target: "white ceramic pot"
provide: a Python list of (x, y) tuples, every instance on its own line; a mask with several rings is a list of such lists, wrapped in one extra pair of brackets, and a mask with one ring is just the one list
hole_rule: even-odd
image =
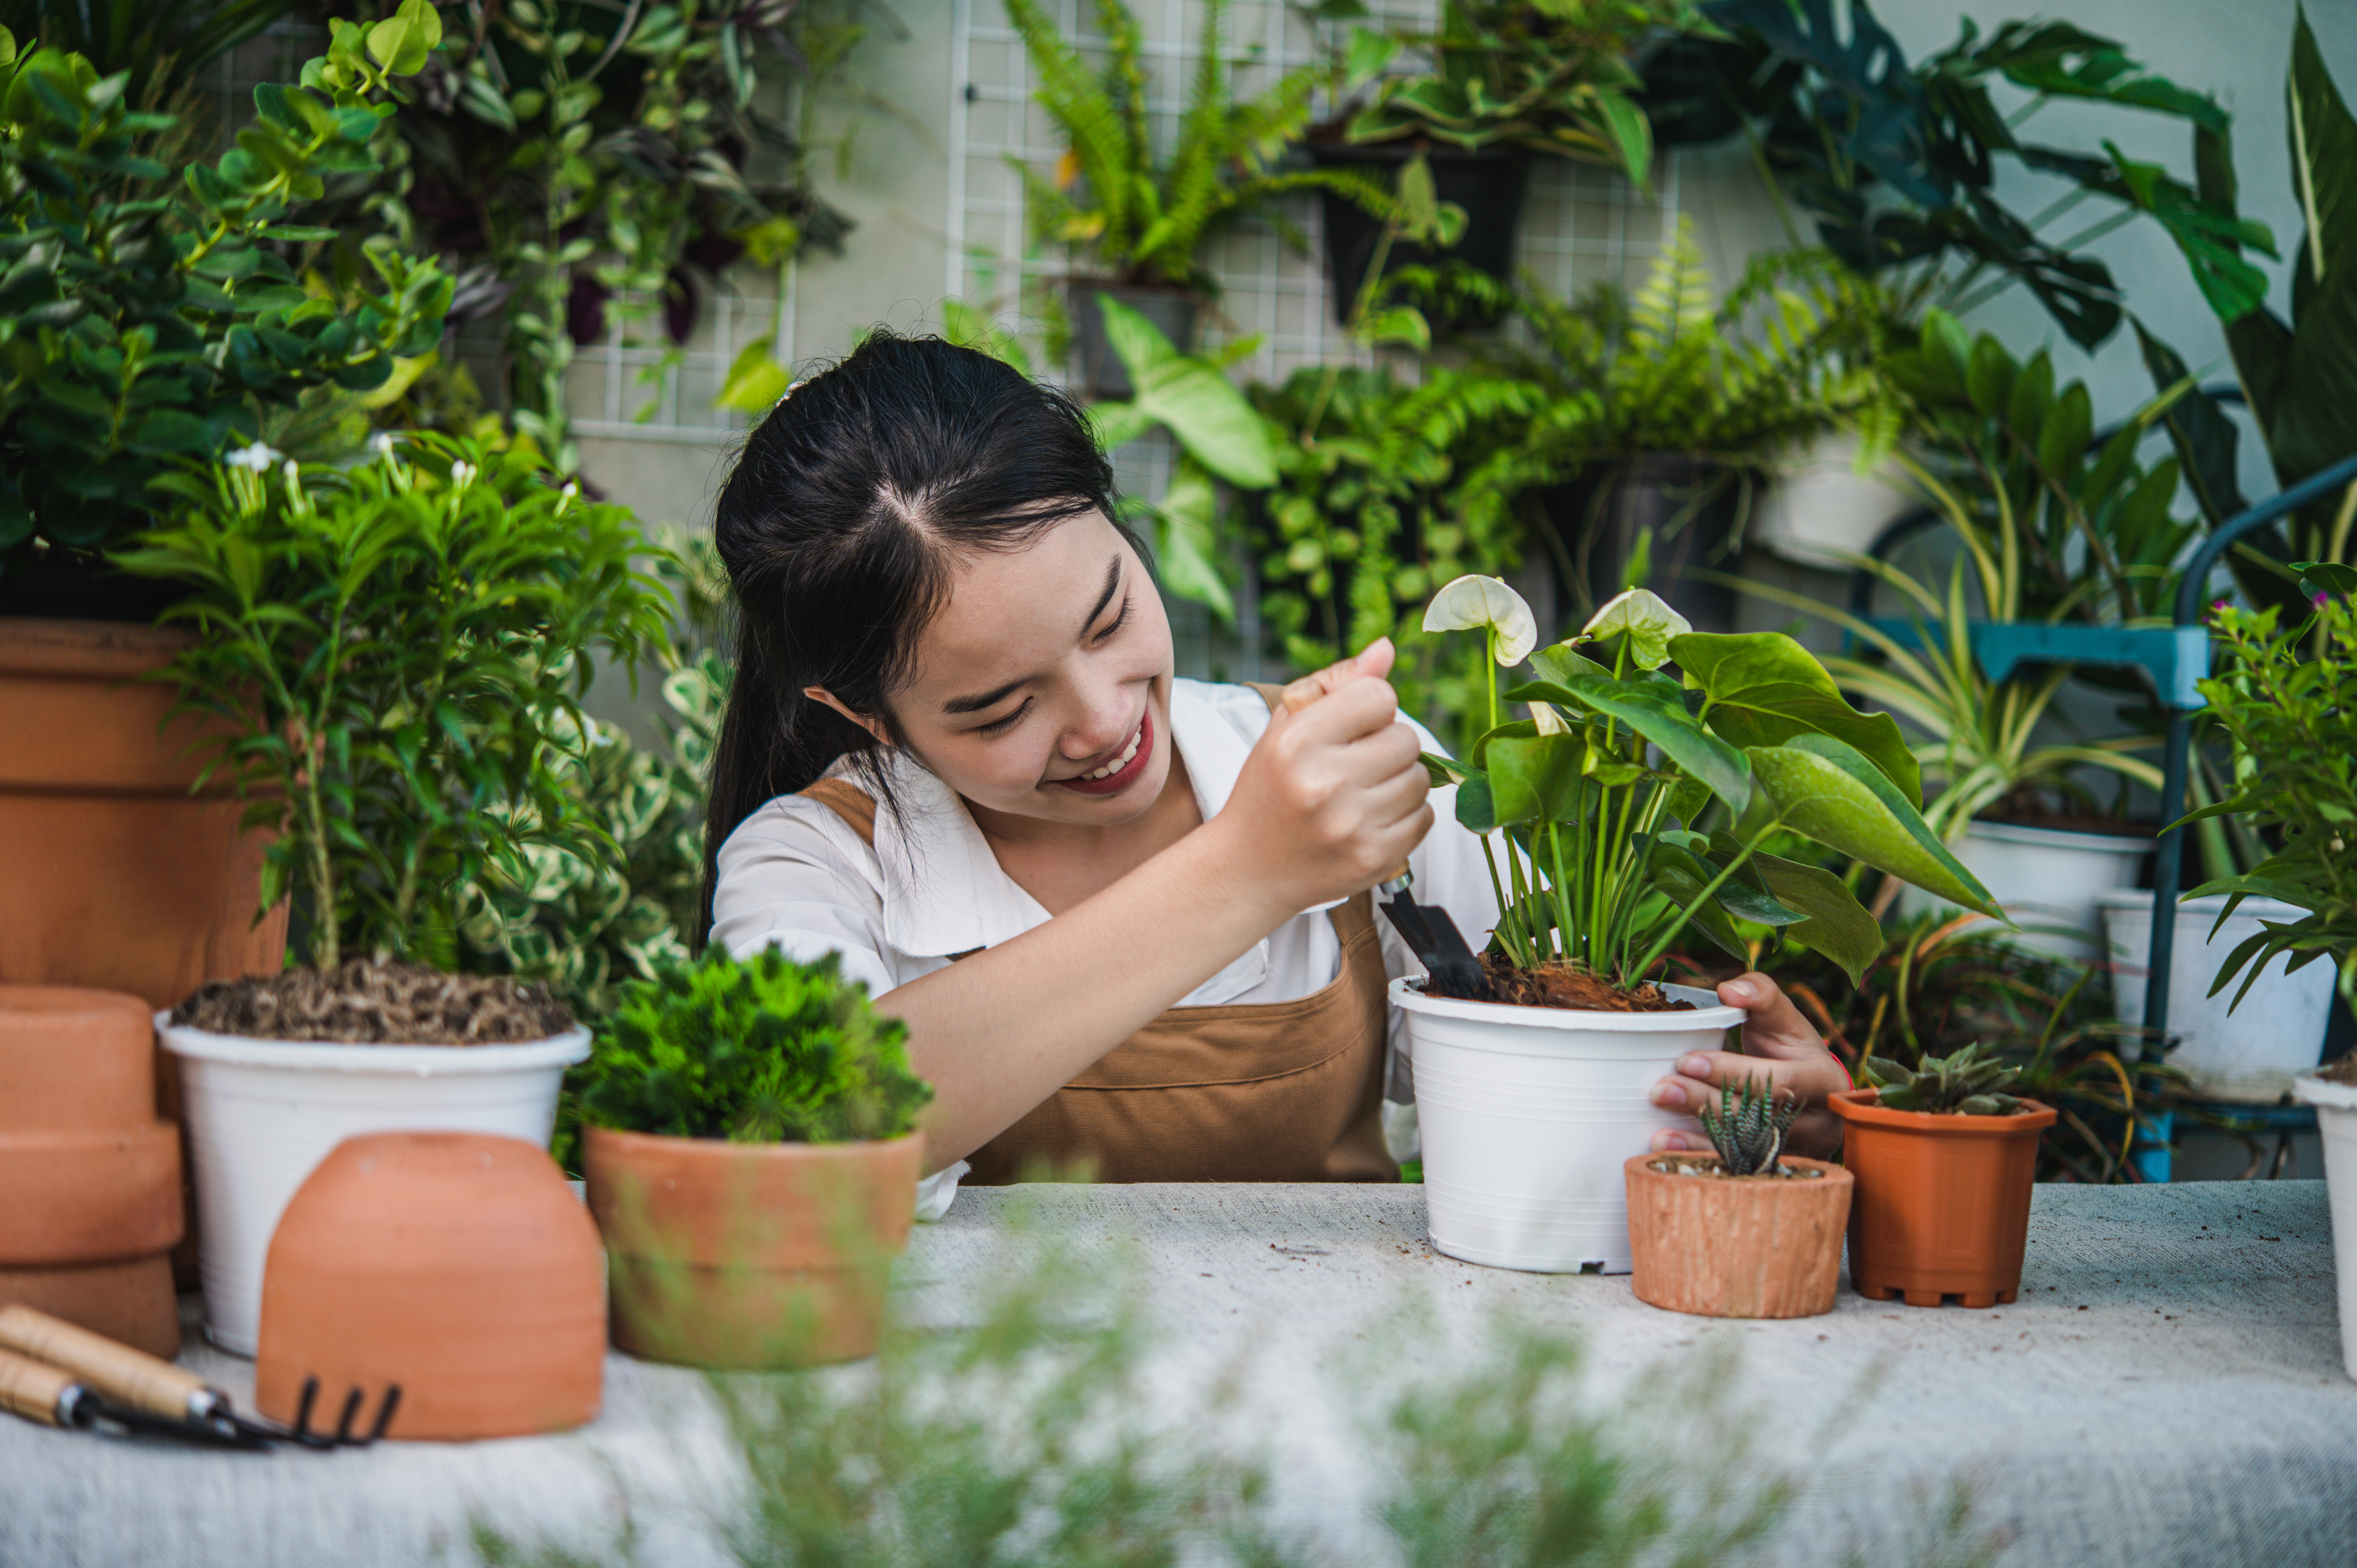
[(1473, 1263), (1533, 1272), (1626, 1273), (1631, 1269), (1623, 1161), (1647, 1151), (1659, 1130), (1696, 1131), (1695, 1119), (1654, 1106), (1649, 1092), (1685, 1052), (1722, 1048), (1726, 1031), (1746, 1016), (1703, 990), (1670, 986), (1673, 996), (1697, 1004), (1695, 1012), (1625, 1014), (1518, 1006), (1427, 997), (1403, 978), (1391, 985), (1392, 1003), (1406, 1013), (1411, 1039), (1429, 1236), (1437, 1251)]
[[(2108, 890), (2133, 887), (2153, 843), (2149, 837), (2079, 832), (1975, 820), (1949, 848), (2024, 930), (2018, 940), (2027, 946), (2082, 962), (2097, 957), (2101, 933), (2097, 897)], [(1934, 896), (1910, 886), (1902, 890), (1900, 908), (1910, 916), (1949, 907)]]
[[(2229, 1010), (2244, 975), (2214, 997), (2208, 994), (2222, 962), (2244, 940), (2260, 932), (2262, 920), (2287, 921), (2302, 918), (2306, 911), (2276, 900), (2246, 898), (2213, 938), (2210, 934), (2227, 898), (2215, 896), (2182, 902), (2177, 913), (2169, 996), (2169, 1033), (2180, 1041), (2168, 1060), (2188, 1071), (2194, 1089), (2211, 1100), (2277, 1104), (2299, 1074), (2314, 1070), (2321, 1057), (2336, 974), (2330, 961), (2314, 961), (2296, 974), (2288, 973), (2289, 956), (2276, 958), (2231, 1014)], [(2115, 968), (2112, 978), (2116, 1017), (2125, 1024), (2141, 1026), (2145, 1016), (2146, 983), (2152, 928), (2150, 892), (2126, 890), (2098, 896)]]
[(591, 1036), (580, 1028), (540, 1042), (471, 1047), (383, 1046), (295, 1042), (218, 1035), (168, 1024), (169, 1014), (156, 1015), (161, 1043), (179, 1058), (187, 1132), (191, 1146), (200, 1223), (200, 1268), (210, 1339), (246, 1357), (256, 1353), (264, 1263), (271, 1238), (295, 1190), (341, 1141), (359, 1133), (396, 1131), (454, 1131), (494, 1133), (547, 1144), (565, 1068), (588, 1055)]
[(2296, 1079), (2293, 1091), (2299, 1101), (2315, 1106), (2324, 1157), (2336, 1262), (2339, 1316), (2345, 1372), (2357, 1380), (2357, 1087), (2328, 1082), (2311, 1076)]
[(1921, 504), (1916, 490), (1895, 461), (1888, 460), (1862, 476), (1856, 470), (1860, 441), (1854, 434), (1835, 432), (1819, 436), (1770, 464), (1771, 478), (1761, 499), (1753, 535), (1766, 549), (1803, 564), (1822, 567), (1847, 565), (1843, 557), (1865, 554), (1885, 528)]

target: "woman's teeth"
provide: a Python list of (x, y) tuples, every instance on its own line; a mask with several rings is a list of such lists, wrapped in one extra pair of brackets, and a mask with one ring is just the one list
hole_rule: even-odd
[(1080, 776), (1082, 780), (1093, 781), (1110, 778), (1123, 769), (1135, 758), (1142, 741), (1143, 725), (1141, 720), (1141, 725), (1130, 738), (1124, 751), (1113, 761), (1094, 771)]

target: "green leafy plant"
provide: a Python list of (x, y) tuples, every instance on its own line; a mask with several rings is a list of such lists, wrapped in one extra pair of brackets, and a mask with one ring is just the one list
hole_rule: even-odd
[[(1893, 719), (1852, 709), (1817, 659), (1782, 634), (1700, 635), (1652, 593), (1631, 589), (1602, 607), (1576, 638), (1534, 653), (1537, 634), (1528, 608), (1502, 581), (1468, 577), (1441, 589), (1426, 616), (1428, 628), (1480, 630), (1491, 659), (1508, 667), (1529, 656), (1536, 677), (1504, 694), (1531, 705), (1532, 718), (1501, 724), (1493, 687), (1490, 726), (1462, 761), (1426, 757), (1436, 780), (1458, 780), (1457, 817), (1483, 838), (1501, 914), (1492, 940), (1507, 962), (1526, 972), (1552, 963), (1635, 989), (1689, 926), (1727, 952), (1748, 955), (1735, 918), (1786, 929), (1855, 975), (1880, 951), (1880, 932), (1841, 876), (1762, 850), (1772, 835), (1791, 834), (1983, 913), (1999, 914), (1986, 889), (1951, 855), (1921, 815), (1920, 771)], [(1684, 679), (1663, 672), (1674, 659)]]
[(160, 109), (193, 87), (199, 72), (294, 9), (295, 0), (0, 0), (0, 24), (18, 39), (84, 56), (102, 78), (127, 71), (124, 99), (134, 109)]
[(2250, 896), (2279, 899), (2309, 912), (2297, 921), (2262, 920), (2263, 929), (2240, 944), (2221, 966), (2210, 993), (2214, 995), (2242, 975), (2233, 1001), (2237, 1005), (2273, 961), (2287, 954), (2291, 971), (2323, 959), (2335, 963), (2341, 995), (2357, 1002), (2357, 570), (2332, 564), (2303, 564), (2317, 603), (2309, 623), (2281, 629), (2276, 610), (2220, 606), (2212, 622), (2225, 643), (2224, 668), (2200, 687), (2234, 746), (2234, 794), (2195, 813), (2190, 821), (2231, 813), (2243, 817), (2274, 842), (2273, 853), (2246, 873), (2213, 879), (2186, 896), (2227, 895), (2220, 922)]
[(393, 110), (390, 82), (420, 70), (440, 27), (427, 0), (406, 0), (399, 12), (367, 30), (339, 20), (328, 53), (304, 66), (300, 83), (257, 87), (255, 119), (217, 161), (172, 169), (145, 153), (145, 141), (174, 131), (173, 117), (130, 109), (126, 71), (102, 78), (86, 59), (48, 48), (20, 55), (12, 38), (0, 38), (0, 567), (84, 562), (134, 536), (151, 514), (150, 481), (179, 460), (218, 454), (233, 437), (253, 438), (265, 410), (294, 405), (320, 386), (364, 392), (384, 385), (401, 358), (424, 352), (439, 338), (453, 284), (437, 267), (380, 239), (360, 249), (338, 286), (307, 287), (281, 250), (333, 240), (334, 231), (297, 221), (332, 178), (372, 174), (379, 124)]
[(579, 1114), (588, 1123), (632, 1132), (743, 1143), (835, 1143), (897, 1138), (909, 1132), (933, 1090), (909, 1069), (904, 1047), (905, 1025), (875, 1012), (863, 983), (842, 978), (839, 954), (800, 964), (773, 947), (740, 961), (715, 945), (693, 964), (677, 964), (623, 986), (619, 1005), (599, 1028), (591, 1057), (570, 1075)]
[(2016, 1114), (2023, 1108), (2019, 1098), (2004, 1091), (2013, 1086), (2018, 1071), (1988, 1055), (1976, 1044), (1967, 1045), (1943, 1058), (1925, 1056), (1910, 1069), (1887, 1058), (1868, 1058), (1863, 1065), (1866, 1080), (1878, 1090), (1877, 1103), (1888, 1109), (1943, 1114), (2000, 1116)]
[(1148, 82), (1143, 30), (1123, 0), (1097, 0), (1096, 12), (1107, 58), (1102, 71), (1093, 70), (1038, 0), (1006, 0), (1007, 18), (1023, 42), (1036, 82), (1035, 101), (1058, 126), (1067, 146), (1052, 177), (1044, 177), (1010, 154), (1008, 160), (1024, 182), (1034, 237), (1089, 256), (1097, 270), (1124, 284), (1167, 284), (1211, 294), (1216, 285), (1197, 256), (1204, 239), (1243, 218), (1266, 212), (1275, 197), (1318, 188), (1335, 189), (1379, 213), (1388, 209), (1388, 198), (1362, 177), (1340, 171), (1277, 169), (1274, 161), (1308, 126), (1318, 68), (1297, 67), (1248, 102), (1233, 100), (1224, 53), (1228, 0), (1208, 0), (1197, 45), (1200, 61), (1170, 155), (1157, 159), (1147, 131)]
[(1783, 1141), (1802, 1108), (1798, 1096), (1779, 1097), (1764, 1079), (1747, 1079), (1738, 1092), (1735, 1085), (1724, 1084), (1717, 1107), (1704, 1105), (1697, 1116), (1716, 1152), (1721, 1171), (1730, 1176), (1779, 1174), (1782, 1169), (1779, 1160)]
[(664, 595), (633, 563), (649, 548), (627, 511), (544, 483), (530, 456), (422, 435), (348, 472), (298, 470), (263, 449), (237, 453), (208, 472), (167, 475), (158, 485), (178, 499), (178, 518), (116, 559), (124, 570), (188, 589), (165, 618), (197, 635), (165, 673), (180, 690), (179, 708), (211, 722), (207, 779), (227, 779), (248, 802), (244, 822), (272, 833), (261, 880), (264, 909), (296, 887), (307, 897), (309, 961), (331, 969), (348, 953), (380, 953), (457, 968), (460, 892), (491, 864), (527, 880), (531, 849), (554, 844), (585, 855), (611, 850), (567, 791), (560, 757), (577, 757), (589, 732), (578, 702), (592, 678), (594, 651), (632, 671), (664, 642)]

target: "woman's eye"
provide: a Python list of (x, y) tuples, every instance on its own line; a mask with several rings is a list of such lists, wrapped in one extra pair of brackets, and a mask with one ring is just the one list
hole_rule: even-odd
[(1001, 718), (978, 726), (976, 732), (985, 736), (995, 736), (1007, 731), (1027, 713), (1031, 705), (1031, 699), (1027, 697), (1023, 703), (1011, 713)]
[(1094, 642), (1101, 644), (1109, 640), (1124, 628), (1130, 617), (1134, 602), (1133, 598), (1125, 596), (1120, 610), (1114, 621), (1095, 637)]

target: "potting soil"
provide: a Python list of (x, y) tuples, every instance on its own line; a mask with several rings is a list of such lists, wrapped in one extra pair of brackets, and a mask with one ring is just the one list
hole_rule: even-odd
[(575, 1027), (573, 1015), (540, 986), (506, 978), (452, 974), (413, 963), (357, 958), (329, 971), (297, 969), (272, 976), (208, 983), (173, 1010), (173, 1024), (221, 1035), (325, 1043), (404, 1045), (509, 1045), (545, 1039)]

